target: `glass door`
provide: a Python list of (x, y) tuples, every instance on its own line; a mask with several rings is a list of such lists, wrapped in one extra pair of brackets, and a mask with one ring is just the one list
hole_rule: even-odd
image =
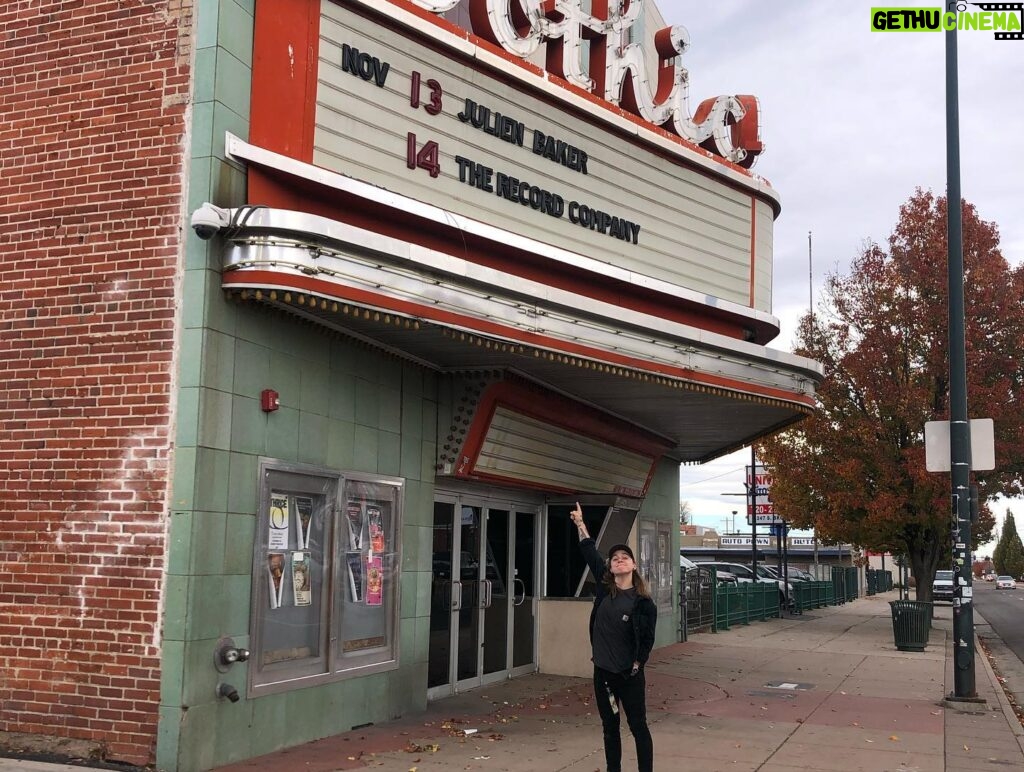
[(457, 558), (459, 582), (461, 595), (453, 611), (455, 615), (454, 623), (456, 666), (456, 683), (459, 688), (470, 688), (480, 684), (481, 628), (487, 601), (487, 595), (483, 579), (483, 568), (481, 560), (484, 524), (482, 507), (463, 504), (458, 509), (460, 516)]
[(538, 519), (536, 511), (515, 511), (513, 525), (513, 557), (511, 610), (512, 617), (510, 633), (511, 645), (510, 671), (515, 675), (536, 671), (535, 637), (537, 605), (536, 601), (537, 543), (536, 532)]
[(434, 506), (430, 637), (428, 657), (428, 697), (432, 699), (506, 678), (510, 675), (535, 671), (536, 510), (486, 504), (454, 496), (449, 500), (439, 497)]
[(482, 679), (484, 683), (506, 678), (508, 669), (509, 633), (511, 603), (509, 583), (510, 543), (509, 535), (510, 514), (507, 509), (488, 508), (486, 513), (485, 568), (482, 586), (485, 596), (483, 611)]
[(433, 557), (428, 652), (428, 696), (438, 697), (450, 694), (453, 683), (452, 674), (452, 619), (461, 587), (453, 577), (453, 564), (456, 557), (454, 519), (456, 503), (435, 500), (433, 519), (432, 546)]

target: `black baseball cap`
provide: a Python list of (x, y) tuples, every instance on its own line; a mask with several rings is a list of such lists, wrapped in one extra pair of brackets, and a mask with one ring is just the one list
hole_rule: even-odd
[(608, 551), (608, 557), (610, 561), (613, 554), (618, 551), (624, 551), (635, 563), (635, 557), (629, 545), (625, 544), (615, 544)]

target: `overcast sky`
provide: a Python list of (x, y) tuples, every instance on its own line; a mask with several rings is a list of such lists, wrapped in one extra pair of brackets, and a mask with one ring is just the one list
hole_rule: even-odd
[[(781, 321), (781, 333), (771, 347), (790, 349), (798, 316), (807, 311), (810, 295), (807, 231), (813, 232), (813, 292), (817, 298), (826, 272), (848, 272), (850, 262), (867, 240), (885, 244), (897, 218), (899, 207), (918, 186), (943, 194), (945, 189), (945, 42), (943, 33), (871, 33), (869, 2), (822, 3), (809, 0), (725, 0), (716, 4), (662, 0), (655, 2), (668, 24), (681, 24), (689, 30), (691, 47), (684, 60), (690, 76), (691, 110), (702, 99), (720, 94), (755, 94), (760, 100), (765, 151), (753, 170), (770, 181), (781, 197), (782, 212), (775, 224), (773, 314)], [(965, 31), (958, 34), (961, 175), (963, 197), (976, 205), (982, 218), (998, 223), (1004, 256), (1014, 265), (1024, 262), (1024, 149), (1024, 41), (996, 41), (991, 32)], [(743, 465), (749, 462), (749, 450), (700, 466), (683, 468), (681, 494), (696, 514), (696, 523), (719, 527), (734, 508), (743, 514), (743, 498), (720, 495), (743, 491)], [(1008, 502), (1021, 530), (1024, 502)], [(993, 507), (1000, 518), (1008, 503), (1000, 501)]]

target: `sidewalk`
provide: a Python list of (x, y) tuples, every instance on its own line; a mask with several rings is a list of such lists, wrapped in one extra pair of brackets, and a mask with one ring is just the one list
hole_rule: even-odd
[[(655, 652), (648, 667), (649, 717), (655, 744), (655, 770), (697, 769), (772, 772), (823, 770), (878, 772), (976, 772), (981, 768), (1024, 769), (1024, 733), (983, 654), (976, 656), (977, 692), (987, 702), (979, 713), (943, 706), (943, 698), (952, 691), (952, 609), (938, 606), (929, 646), (923, 654), (895, 650), (888, 602), (897, 594), (888, 593), (794, 617), (742, 626), (720, 634), (700, 634)], [(364, 769), (398, 772), (444, 770), (476, 770), (496, 772), (592, 772), (604, 769), (600, 727), (588, 679), (534, 675), (494, 685), (432, 703), (425, 713), (219, 768), (216, 772), (329, 772)], [(82, 768), (11, 766), (25, 763), (0, 759), (0, 771), (80, 772)], [(623, 720), (624, 769), (636, 769), (632, 744)]]

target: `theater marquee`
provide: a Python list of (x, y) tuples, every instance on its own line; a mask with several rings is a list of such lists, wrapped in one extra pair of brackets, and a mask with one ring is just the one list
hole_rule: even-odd
[[(542, 22), (538, 3), (526, 3), (533, 14), (525, 27), (506, 26), (507, 2), (472, 2), (474, 35), (435, 14), (452, 3), (393, 0), (321, 0), (303, 45), (294, 21), (257, 13), (260, 50), (278, 51), (273, 68), (265, 61), (254, 62), (252, 142), (371, 185), (625, 270), (757, 310), (771, 312), (772, 224), (779, 205), (772, 188), (740, 167), (759, 153), (756, 100), (751, 97), (716, 97), (698, 104), (691, 118), (687, 76), (679, 55), (687, 45), (685, 29), (671, 27), (652, 36), (661, 63), (658, 90), (648, 95), (646, 63), (638, 44), (615, 48), (608, 41), (629, 34), (643, 4), (634, 0), (625, 14), (609, 11), (605, 22), (581, 11), (578, 2), (557, 1)], [(524, 59), (548, 47), (545, 71)], [(586, 67), (575, 48), (584, 37), (592, 40)]]

